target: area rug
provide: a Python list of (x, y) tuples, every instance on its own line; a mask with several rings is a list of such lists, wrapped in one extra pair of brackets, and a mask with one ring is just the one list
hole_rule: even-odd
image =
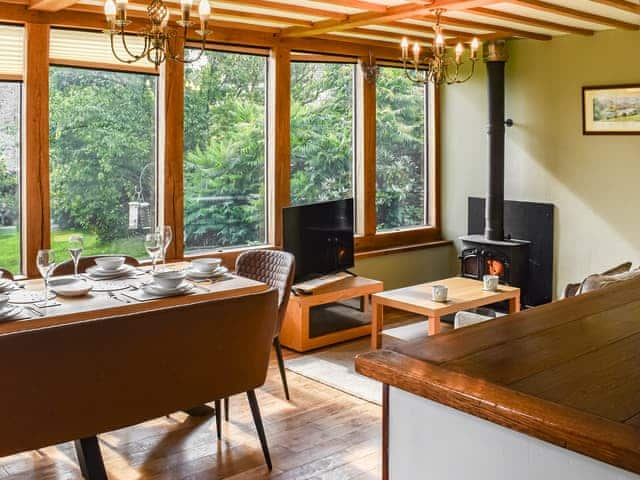
[(356, 355), (369, 351), (370, 343), (370, 338), (366, 337), (353, 341), (344, 343), (308, 354), (301, 357), (286, 361), (286, 368), (295, 373), (362, 399), (378, 405), (382, 405), (382, 387), (381, 383), (356, 373), (354, 359)]

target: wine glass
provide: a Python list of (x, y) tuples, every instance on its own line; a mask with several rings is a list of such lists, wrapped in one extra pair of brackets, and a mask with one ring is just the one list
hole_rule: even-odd
[(80, 235), (73, 235), (69, 238), (68, 245), (68, 249), (74, 264), (74, 277), (77, 278), (79, 277), (78, 272), (78, 266), (79, 262), (83, 249), (83, 237)]
[(49, 278), (55, 267), (55, 253), (53, 249), (40, 249), (37, 254), (37, 266), (42, 277), (43, 277), (45, 286), (44, 293), (44, 302), (42, 306), (44, 307), (48, 306), (49, 294)]
[(163, 246), (163, 242), (162, 235), (158, 233), (150, 233), (145, 236), (144, 242), (145, 248), (152, 260), (152, 272), (155, 273), (156, 269), (156, 264), (158, 257), (162, 254)]
[(171, 226), (163, 226), (157, 226), (156, 233), (160, 234), (162, 238), (162, 261), (163, 265), (166, 265), (166, 252), (172, 240), (172, 230)]

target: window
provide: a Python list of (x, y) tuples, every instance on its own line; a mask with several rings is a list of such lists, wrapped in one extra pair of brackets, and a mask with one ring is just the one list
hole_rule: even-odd
[(427, 96), (425, 87), (416, 85), (406, 78), (404, 71), (400, 68), (382, 67), (376, 85), (376, 188), (377, 231), (385, 231), (427, 225), (427, 147), (426, 140)]
[(292, 62), (291, 67), (291, 204), (295, 205), (353, 197), (354, 133), (354, 90), (355, 64)]
[[(204, 53), (199, 62), (185, 65), (185, 110), (184, 201), (185, 249), (186, 253), (266, 243), (266, 197), (265, 193), (267, 57), (256, 55), (210, 51)], [(197, 51), (187, 51), (187, 55), (197, 55)]]
[(15, 273), (20, 272), (20, 164), (21, 154), (20, 150), (21, 96), (21, 83), (0, 81), (0, 267), (7, 269)]
[(51, 243), (61, 261), (67, 257), (67, 242), (70, 235), (79, 233), (84, 236), (85, 247), (83, 255), (106, 253), (124, 253), (139, 257), (146, 256), (143, 241), (143, 234), (154, 227), (156, 219), (156, 117), (157, 81), (154, 75), (58, 66), (51, 66), (50, 71), (50, 161)]
[(0, 267), (7, 269), (14, 273), (19, 273), (21, 269), (20, 205), (21, 153), (21, 107), (24, 33), (22, 27), (0, 25), (0, 49), (3, 53), (0, 57)]

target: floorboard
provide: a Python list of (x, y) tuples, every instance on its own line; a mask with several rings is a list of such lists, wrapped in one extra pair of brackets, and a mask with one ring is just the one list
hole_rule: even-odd
[[(381, 478), (381, 407), (287, 371), (292, 401), (285, 400), (276, 360), (272, 355), (266, 384), (257, 392), (274, 467), (270, 474), (266, 468), (245, 395), (230, 398), (230, 422), (223, 422), (223, 440), (216, 442), (215, 418), (192, 418), (181, 411), (131, 427), (99, 435), (100, 443), (110, 480), (166, 479), (177, 480), (205, 480), (216, 479), (249, 480), (255, 479), (372, 480)], [(0, 459), (0, 480), (81, 480), (81, 476), (72, 443), (66, 443)], [(391, 323), (421, 319), (391, 310), (386, 317)], [(297, 353), (284, 349), (285, 360), (299, 357)], [(395, 343), (395, 339), (387, 338), (386, 345)]]

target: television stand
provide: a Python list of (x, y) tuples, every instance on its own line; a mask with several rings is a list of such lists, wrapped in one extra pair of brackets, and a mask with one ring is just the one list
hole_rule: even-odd
[(353, 274), (346, 272), (341, 272), (320, 276), (307, 281), (296, 284), (291, 288), (293, 292), (298, 295), (308, 295), (312, 294), (316, 291), (333, 284), (341, 282), (346, 279), (351, 277)]
[[(383, 282), (358, 276), (354, 277), (348, 274), (343, 274), (339, 280), (314, 288), (311, 294), (298, 295), (290, 297), (280, 335), (280, 341), (282, 345), (299, 352), (303, 352), (357, 338), (370, 335), (371, 331), (370, 318), (370, 295), (384, 291)], [(337, 303), (360, 298), (360, 309), (350, 309)], [(294, 285), (295, 290), (301, 285)], [(344, 324), (344, 328), (340, 328), (340, 324)]]

